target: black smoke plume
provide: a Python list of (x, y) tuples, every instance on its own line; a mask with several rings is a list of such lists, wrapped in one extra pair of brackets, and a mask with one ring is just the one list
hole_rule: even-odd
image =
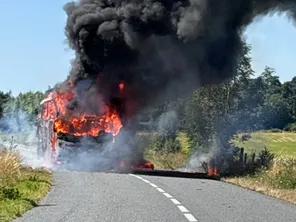
[(245, 27), (252, 22), (255, 17), (277, 11), (282, 12), (288, 11), (295, 19), (296, 6), (295, 0), (147, 0), (81, 0), (67, 4), (63, 7), (68, 16), (65, 32), (70, 46), (76, 54), (69, 77), (73, 81), (74, 85), (83, 79), (90, 79), (99, 83), (98, 89), (110, 103), (116, 104), (117, 87), (120, 80), (125, 83), (130, 92), (129, 96), (136, 102), (138, 108), (160, 99), (165, 99), (190, 92), (197, 87), (209, 84), (216, 84), (227, 80), (236, 74), (236, 65), (242, 48), (241, 35)]

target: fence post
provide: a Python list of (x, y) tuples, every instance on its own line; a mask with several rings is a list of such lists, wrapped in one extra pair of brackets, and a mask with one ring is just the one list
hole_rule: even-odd
[(255, 158), (256, 154), (254, 152), (252, 155), (252, 164), (253, 166), (255, 162)]
[(244, 148), (241, 148), (240, 151), (240, 167), (243, 168), (244, 162)]

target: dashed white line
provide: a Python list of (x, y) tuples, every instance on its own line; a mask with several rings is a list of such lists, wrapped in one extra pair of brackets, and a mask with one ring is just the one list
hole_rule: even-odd
[(179, 210), (184, 213), (188, 213), (189, 212), (184, 206), (180, 205), (179, 207), (178, 205)]
[(134, 175), (134, 177), (139, 178), (137, 179), (142, 179), (140, 176)]
[(163, 195), (164, 195), (168, 198), (172, 198), (172, 196), (171, 195), (167, 193), (163, 193)]
[(173, 198), (173, 196), (167, 193), (162, 189), (157, 186), (156, 184), (152, 183), (149, 181), (139, 176), (133, 174), (129, 174), (129, 175), (139, 179), (150, 185), (155, 188), (165, 196), (171, 200), (179, 209), (184, 215), (187, 219), (188, 221), (193, 222), (197, 221), (197, 219), (191, 214), (190, 214), (188, 209), (187, 209), (183, 206), (181, 204), (178, 200)]
[(159, 187), (158, 186), (152, 183), (150, 183), (151, 186), (155, 188)]
[(191, 214), (187, 214), (189, 213), (183, 215), (191, 222), (193, 222), (197, 221), (195, 217)]
[(181, 204), (178, 200), (174, 199), (171, 199), (172, 202), (177, 205)]
[(160, 188), (159, 188), (157, 188), (158, 191), (162, 193), (166, 192), (162, 189)]

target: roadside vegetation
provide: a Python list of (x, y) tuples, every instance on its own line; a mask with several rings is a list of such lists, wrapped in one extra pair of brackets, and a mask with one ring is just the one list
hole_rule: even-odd
[[(255, 153), (258, 158), (256, 163), (247, 165), (243, 171), (237, 171), (233, 176), (229, 175), (225, 178), (225, 181), (249, 189), (296, 204), (296, 157), (294, 152), (296, 151), (296, 133), (286, 132), (275, 133), (268, 131), (253, 132), (248, 140), (242, 141), (243, 134), (238, 136), (235, 140), (232, 140), (237, 146), (245, 148), (246, 153), (249, 154)], [(185, 133), (178, 133), (177, 140), (170, 143), (166, 142), (166, 145), (170, 147), (178, 145), (181, 148), (176, 150), (176, 152), (166, 152), (161, 149), (163, 146), (160, 142), (159, 135), (151, 134), (139, 134), (141, 145), (149, 144), (146, 148), (145, 157), (154, 163), (156, 168), (165, 169), (177, 169), (183, 166), (187, 162), (190, 157), (190, 145), (189, 140)]]
[(246, 153), (254, 153), (258, 154), (260, 150), (267, 148), (273, 155), (273, 157), (267, 165), (252, 173), (241, 176), (227, 177), (226, 181), (252, 190), (266, 194), (273, 197), (288, 201), (296, 205), (296, 133), (273, 129), (274, 130), (269, 130), (250, 133), (251, 134), (246, 133), (238, 135), (232, 142), (238, 146), (243, 147)]
[[(190, 167), (196, 166), (188, 164), (188, 160), (207, 160), (219, 168), (219, 172), (229, 182), (295, 203), (296, 191), (295, 185), (296, 131), (296, 77), (284, 83), (280, 81), (274, 69), (270, 67), (266, 67), (263, 72), (255, 77), (251, 65), (251, 47), (246, 44), (237, 67), (237, 75), (225, 83), (221, 84), (201, 87), (188, 97), (178, 98), (147, 110), (141, 117), (149, 124), (143, 124), (142, 130), (147, 135), (151, 132), (156, 132), (152, 140), (141, 140), (141, 147), (146, 150), (146, 158), (152, 161), (160, 168), (175, 169), (181, 166)], [(181, 144), (179, 139), (180, 135), (185, 135)], [(195, 164), (201, 161), (190, 161)]]
[(22, 166), (22, 162), (21, 157), (18, 153), (11, 150), (7, 150), (3, 147), (0, 147), (0, 221), (11, 221), (17, 217), (21, 216), (25, 212), (33, 207), (38, 206), (38, 201), (45, 196), (50, 189), (51, 185), (51, 176), (50, 172), (43, 170), (35, 170), (30, 168), (26, 168)]
[(168, 140), (164, 138), (161, 138), (161, 135), (155, 134), (138, 134), (139, 143), (140, 149), (144, 150), (145, 158), (152, 162), (157, 169), (177, 169), (183, 166), (186, 162), (190, 156), (190, 148), (189, 139), (185, 133), (178, 133), (175, 139)]
[(226, 178), (226, 181), (258, 192), (261, 192), (268, 195), (288, 201), (296, 205), (296, 157), (275, 157), (268, 168), (264, 168), (260, 170), (253, 175), (249, 175), (241, 177), (234, 177)]

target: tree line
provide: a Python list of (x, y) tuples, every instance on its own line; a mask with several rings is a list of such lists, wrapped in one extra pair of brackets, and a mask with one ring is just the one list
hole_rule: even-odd
[(31, 91), (25, 93), (21, 93), (14, 97), (11, 92), (6, 92), (0, 91), (0, 131), (7, 131), (11, 130), (11, 124), (14, 124), (13, 128), (17, 129), (17, 131), (22, 131), (23, 120), (30, 124), (35, 124), (36, 122), (39, 109), (39, 105), (44, 97), (44, 93), (40, 91), (35, 92)]
[[(257, 78), (251, 66), (251, 46), (245, 44), (243, 52), (239, 60), (237, 68), (237, 73), (230, 81), (216, 85), (211, 85), (197, 89), (189, 98), (177, 98), (173, 101), (169, 101), (156, 107), (148, 108), (145, 114), (140, 114), (140, 119), (144, 119), (148, 116), (151, 121), (147, 124), (140, 125), (140, 130), (157, 131), (160, 136), (158, 149), (178, 150), (176, 143), (176, 136), (178, 132), (186, 133), (190, 142), (190, 147), (193, 151), (199, 147), (209, 147), (217, 138), (222, 146), (228, 147), (228, 143), (232, 136), (239, 132), (245, 132), (268, 129), (296, 130), (296, 76), (290, 81), (282, 83), (273, 68), (267, 67)], [(33, 124), (36, 120), (40, 102), (44, 97), (45, 93), (39, 91), (22, 93), (16, 96), (12, 96), (11, 92), (4, 92), (0, 91), (0, 119), (21, 113), (25, 113)], [(0, 127), (2, 130), (6, 127), (3, 121), (0, 121)]]
[[(216, 85), (211, 85), (197, 89), (189, 98), (178, 98), (173, 101), (169, 101), (159, 106), (151, 108), (139, 117), (140, 119), (149, 116), (152, 124), (146, 124), (142, 126), (142, 130), (158, 132), (157, 144), (155, 148), (161, 150), (165, 149), (171, 152), (180, 150), (177, 139), (178, 132), (186, 133), (189, 139), (191, 152), (194, 152), (199, 149), (209, 150), (213, 145), (218, 143), (221, 149), (228, 149), (232, 146), (229, 142), (233, 136), (240, 132), (250, 132), (258, 130), (277, 129), (291, 131), (296, 131), (296, 76), (290, 81), (282, 83), (273, 68), (266, 66), (263, 72), (256, 77), (251, 65), (251, 46), (245, 43), (243, 53), (239, 60), (237, 68), (237, 73), (230, 81)], [(166, 115), (171, 116), (168, 120)]]

